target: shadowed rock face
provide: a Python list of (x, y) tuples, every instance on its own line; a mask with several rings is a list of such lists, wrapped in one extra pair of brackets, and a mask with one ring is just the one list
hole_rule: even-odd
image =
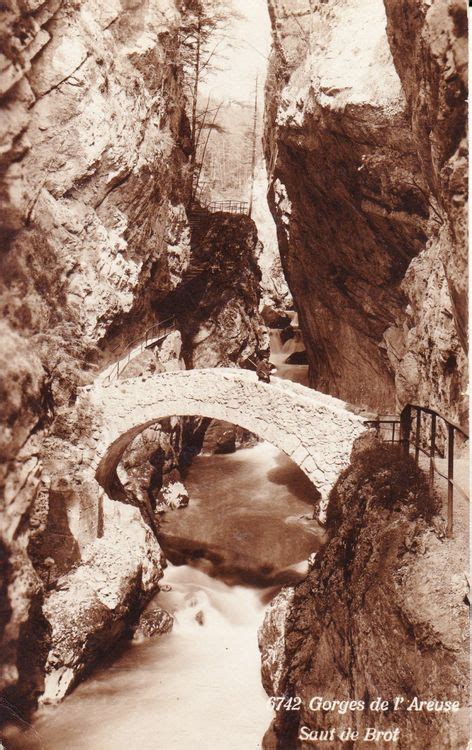
[(461, 421), (467, 422), (467, 407), (464, 397), (467, 379), (467, 213), (467, 175), (468, 153), (466, 134), (467, 116), (467, 8), (460, 0), (436, 0), (432, 3), (417, 3), (412, 0), (385, 0), (388, 37), (394, 60), (408, 104), (408, 115), (422, 173), (428, 188), (434, 228), (425, 249), (408, 271), (403, 286), (410, 306), (400, 321), (404, 349), (412, 349), (396, 364), (396, 358), (392, 357), (400, 399), (407, 400), (413, 392), (423, 403), (430, 401), (453, 413)]
[(176, 290), (163, 300), (158, 301), (159, 309), (176, 315), (179, 328), (182, 332), (183, 356), (187, 367), (192, 368), (239, 365), (247, 364), (248, 357), (256, 360), (262, 350), (268, 352), (269, 344), (267, 329), (258, 310), (261, 292), (259, 284), (262, 276), (255, 257), (258, 240), (256, 225), (248, 216), (221, 212), (213, 213), (201, 211), (199, 215), (199, 225), (192, 232), (192, 252), (188, 268)]
[[(342, 474), (330, 497), (328, 508), (328, 542), (316, 556), (312, 572), (297, 587), (283, 590), (268, 609), (259, 637), (262, 659), (263, 683), (268, 695), (300, 696), (303, 703), (300, 711), (279, 711), (262, 744), (266, 750), (307, 750), (314, 745), (298, 737), (302, 726), (321, 729), (350, 726), (359, 731), (359, 746), (368, 748), (368, 743), (360, 741), (367, 727), (399, 728), (398, 750), (421, 750), (426, 747), (465, 748), (467, 744), (468, 658), (468, 607), (464, 600), (467, 551), (463, 539), (445, 544), (424, 477), (413, 462), (386, 448), (373, 444), (368, 449), (356, 450), (350, 468)], [(455, 713), (409, 712), (404, 708), (417, 696), (421, 699), (437, 698), (458, 701), (463, 710)], [(341, 712), (308, 710), (309, 703), (316, 695), (328, 699), (364, 701), (367, 710)], [(397, 695), (404, 698), (402, 709), (385, 713), (369, 710), (370, 702), (379, 696), (391, 702)], [(329, 750), (338, 750), (344, 744), (338, 739), (322, 743)]]
[[(277, 225), (283, 265), (299, 314), (310, 365), (311, 383), (316, 387), (354, 402), (386, 411), (414, 397), (452, 407), (451, 393), (460, 391), (464, 360), (453, 317), (451, 301), (438, 245), (444, 214), (433, 191), (411, 105), (412, 94), (405, 85), (401, 67), (408, 68), (409, 50), (401, 41), (409, 9), (402, 15), (401, 7), (416, 3), (386, 3), (396, 9), (389, 20), (390, 38), (396, 37), (396, 53), (403, 61), (397, 73), (385, 31), (387, 21), (382, 0), (314, 2), (299, 0), (295, 7), (270, 0), (274, 40), (266, 103), (266, 153), (269, 169), (271, 206)], [(456, 125), (465, 114), (448, 109), (442, 114)], [(428, 73), (425, 66), (416, 90), (426, 89)], [(458, 251), (449, 242), (445, 251), (448, 257)], [(449, 370), (443, 366), (449, 355), (453, 356)], [(420, 263), (411, 268), (411, 260), (420, 258)]]

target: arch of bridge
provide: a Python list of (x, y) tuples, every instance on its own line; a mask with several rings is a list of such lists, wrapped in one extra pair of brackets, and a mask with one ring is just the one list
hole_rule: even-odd
[(272, 444), (289, 456), (304, 472), (325, 499), (343, 469), (348, 465), (353, 442), (365, 429), (362, 418), (350, 412), (342, 401), (289, 381), (273, 378), (270, 384), (260, 382), (254, 372), (240, 369), (212, 368), (162, 373), (116, 381), (108, 386), (100, 384), (92, 388), (90, 395), (100, 415), (103, 428), (92, 463), (96, 479), (110, 496), (116, 479), (116, 469), (127, 446), (137, 434), (156, 421), (171, 416), (198, 416), (227, 421), (244, 428)]

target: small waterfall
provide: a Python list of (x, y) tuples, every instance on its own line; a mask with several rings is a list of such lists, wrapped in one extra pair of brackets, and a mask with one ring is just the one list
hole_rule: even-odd
[[(276, 368), (279, 377), (303, 384), (308, 386), (308, 365), (299, 365), (287, 364), (287, 360), (293, 353), (305, 351), (305, 347), (300, 329), (298, 327), (298, 316), (296, 312), (290, 312), (291, 324), (290, 329), (270, 329), (270, 360)], [(287, 330), (290, 335), (290, 339), (286, 337)]]
[(288, 357), (295, 352), (304, 351), (305, 347), (301, 336), (301, 332), (295, 329), (293, 337), (285, 341), (282, 340), (283, 329), (270, 329), (270, 344), (271, 360), (275, 365), (284, 364)]

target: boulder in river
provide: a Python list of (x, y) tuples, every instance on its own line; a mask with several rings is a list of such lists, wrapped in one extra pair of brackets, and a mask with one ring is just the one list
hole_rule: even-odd
[(156, 511), (165, 511), (165, 510), (182, 508), (187, 506), (189, 502), (189, 498), (188, 493), (184, 485), (181, 481), (169, 481), (164, 484), (160, 493), (161, 497), (161, 501), (156, 508)]
[(265, 324), (271, 328), (285, 328), (290, 326), (290, 318), (284, 310), (279, 309), (271, 307), (266, 305), (263, 309), (261, 314)]
[(158, 637), (170, 631), (173, 627), (174, 619), (167, 611), (159, 607), (157, 607), (143, 613), (140, 618), (132, 639), (139, 641), (150, 638)]
[(291, 365), (307, 365), (308, 363), (307, 354), (305, 350), (300, 351), (296, 351), (289, 355), (284, 364)]

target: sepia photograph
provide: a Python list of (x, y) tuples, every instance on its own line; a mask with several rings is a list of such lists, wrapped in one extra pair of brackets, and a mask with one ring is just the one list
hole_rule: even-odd
[(466, 0), (4, 0), (0, 8), (0, 750), (467, 750), (470, 746), (470, 649), (468, 323), (468, 5)]

